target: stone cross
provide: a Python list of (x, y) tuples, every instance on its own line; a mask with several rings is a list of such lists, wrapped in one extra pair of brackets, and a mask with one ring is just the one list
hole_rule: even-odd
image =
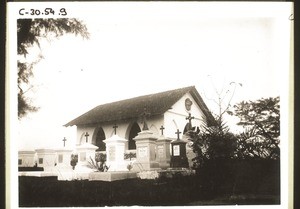
[(114, 133), (116, 136), (116, 131), (118, 130), (115, 130), (119, 127), (115, 124), (113, 127), (114, 129)]
[(65, 148), (65, 142), (68, 140), (64, 137), (62, 141), (63, 141), (63, 145)]
[(192, 125), (191, 120), (194, 119), (196, 119), (190, 115), (192, 114), (190, 112), (188, 117), (186, 117), (186, 121), (187, 119), (189, 121), (189, 125), (188, 130), (191, 130), (192, 129)]
[(175, 134), (177, 134), (177, 140), (180, 140), (179, 136), (181, 133), (178, 128), (176, 133), (175, 131)]
[(163, 124), (160, 128), (161, 132), (161, 135), (163, 135), (163, 132), (165, 128), (164, 129)]
[(151, 114), (146, 112), (146, 108), (144, 108), (144, 113), (142, 114), (143, 126), (142, 130), (145, 131), (145, 130), (149, 130), (146, 119), (146, 117), (150, 115)]
[(85, 135), (86, 139), (86, 144), (88, 141), (88, 137), (89, 135), (87, 131)]

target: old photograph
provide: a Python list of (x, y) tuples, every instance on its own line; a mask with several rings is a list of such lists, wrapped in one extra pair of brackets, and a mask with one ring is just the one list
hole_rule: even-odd
[(18, 3), (12, 2), (8, 4), (9, 80), (9, 138), (7, 142), (9, 149), (11, 207), (93, 207), (116, 206), (243, 206), (254, 207), (289, 206), (289, 149), (291, 141), (289, 130), (289, 106), (291, 99), (290, 78), (292, 67), (292, 3), (273, 3), (143, 2), (86, 2)]

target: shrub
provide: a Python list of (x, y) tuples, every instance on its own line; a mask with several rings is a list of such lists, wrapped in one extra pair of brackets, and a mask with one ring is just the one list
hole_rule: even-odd
[(106, 172), (109, 168), (106, 164), (105, 161), (106, 163), (106, 155), (102, 153), (96, 153), (95, 156), (95, 160), (93, 160), (90, 156), (90, 161), (88, 161), (89, 165), (89, 167), (98, 171), (102, 172)]
[(78, 160), (78, 155), (76, 154), (72, 154), (71, 157), (70, 165), (71, 165), (73, 169), (74, 171), (76, 164), (77, 166)]

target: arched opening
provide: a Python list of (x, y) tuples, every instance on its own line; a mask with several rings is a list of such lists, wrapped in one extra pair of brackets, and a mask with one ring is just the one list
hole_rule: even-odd
[(95, 145), (99, 147), (98, 148), (96, 151), (106, 151), (106, 144), (102, 141), (106, 139), (105, 134), (102, 127), (99, 127), (97, 131), (95, 142)]
[(141, 130), (138, 124), (135, 122), (132, 126), (129, 133), (128, 148), (129, 150), (136, 149), (136, 145), (134, 140), (132, 139), (134, 138), (139, 134), (137, 133), (141, 132)]

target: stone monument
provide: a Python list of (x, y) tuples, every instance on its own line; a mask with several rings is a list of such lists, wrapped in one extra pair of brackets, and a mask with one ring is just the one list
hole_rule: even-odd
[(66, 138), (65, 138), (62, 140), (64, 144), (62, 148), (59, 148), (55, 150), (57, 154), (57, 162), (56, 169), (55, 171), (58, 177), (58, 180), (71, 180), (73, 177), (73, 170), (71, 164), (70, 165), (71, 159), (72, 149), (69, 149), (65, 147)]
[(21, 167), (31, 167), (35, 166), (35, 151), (33, 150), (22, 150), (18, 151), (18, 166)]
[(71, 159), (72, 149), (69, 149), (65, 147), (65, 144), (66, 138), (63, 139), (64, 144), (63, 148), (59, 148), (55, 150), (57, 154), (57, 166), (60, 167), (71, 167), (70, 163)]
[(85, 134), (86, 138), (86, 142), (85, 143), (78, 146), (76, 148), (78, 155), (78, 162), (75, 168), (76, 171), (89, 171), (93, 170), (89, 167), (89, 161), (91, 161), (91, 158), (94, 162), (95, 160), (95, 152), (98, 148), (98, 147), (92, 144), (88, 143), (88, 133)]
[(37, 149), (35, 150), (37, 154), (37, 163), (38, 167), (43, 167), (45, 171), (49, 169), (51, 170), (56, 164), (56, 154), (55, 150), (51, 149), (45, 149), (41, 148), (43, 149)]
[(161, 135), (156, 142), (157, 147), (156, 148), (157, 151), (156, 158), (160, 168), (165, 169), (170, 167), (170, 142), (173, 140), (169, 138), (164, 136), (163, 131), (165, 129), (162, 125), (160, 129), (161, 131)]
[(178, 129), (177, 132), (175, 132), (177, 135), (177, 140), (172, 141), (171, 143), (172, 151), (171, 162), (170, 164), (172, 168), (187, 168), (189, 167), (188, 160), (186, 154), (186, 142), (182, 140), (180, 140), (179, 135), (181, 132), (180, 133)]
[(149, 130), (146, 121), (146, 113), (144, 113), (143, 116), (143, 128), (141, 132), (132, 140), (136, 140), (136, 161), (133, 165), (133, 170), (138, 171), (152, 170), (159, 169), (159, 164), (156, 160), (156, 143), (157, 139), (154, 135), (152, 131)]
[(116, 130), (117, 126), (116, 125), (112, 128), (114, 128), (114, 134), (112, 137), (102, 141), (106, 143), (106, 151), (107, 159), (106, 164), (109, 168), (108, 171), (127, 171), (127, 165), (125, 160), (124, 159), (125, 148), (125, 144), (127, 141), (127, 140), (120, 137), (116, 134)]

